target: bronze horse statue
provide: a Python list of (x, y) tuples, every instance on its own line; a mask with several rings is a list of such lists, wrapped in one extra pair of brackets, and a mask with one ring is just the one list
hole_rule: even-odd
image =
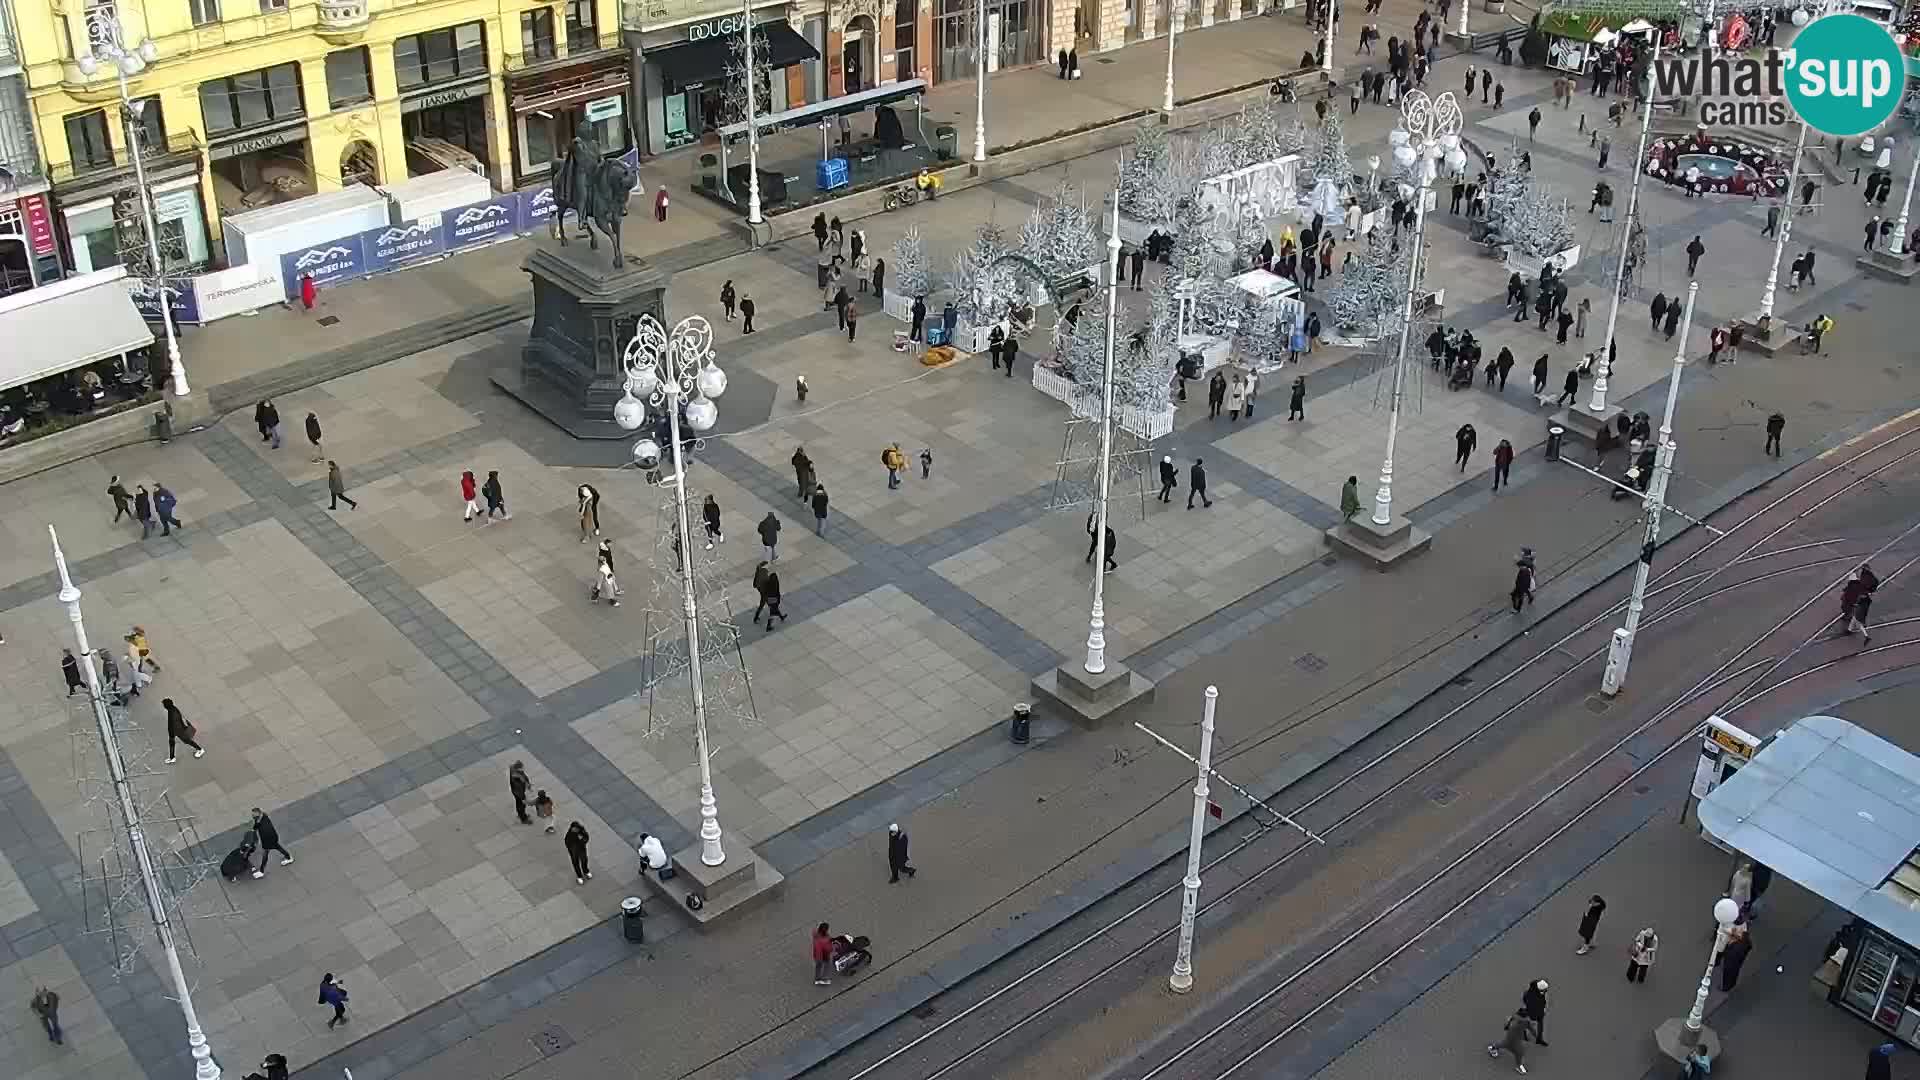
[(621, 225), (627, 213), (627, 202), (637, 180), (634, 170), (619, 161), (605, 159), (595, 141), (585, 136), (577, 136), (572, 141), (565, 157), (555, 162), (553, 168), (554, 236), (566, 247), (564, 223), (569, 210), (573, 211), (593, 251), (599, 250), (595, 227), (610, 240), (613, 250), (613, 267), (624, 268), (621, 234)]

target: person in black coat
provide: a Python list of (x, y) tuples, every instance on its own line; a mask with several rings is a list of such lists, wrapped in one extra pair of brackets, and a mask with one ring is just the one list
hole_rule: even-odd
[(915, 297), (910, 310), (911, 321), (910, 330), (910, 340), (917, 341), (923, 340), (924, 327), (927, 311), (925, 297)]
[(1537, 1030), (1536, 1043), (1544, 1048), (1549, 1045), (1545, 1037), (1545, 1026), (1544, 1021), (1547, 1004), (1547, 993), (1549, 986), (1547, 980), (1541, 979), (1531, 982), (1523, 993), (1522, 1010), (1535, 1023)]
[(181, 711), (171, 698), (163, 698), (162, 705), (165, 713), (168, 744), (168, 756), (165, 763), (172, 764), (175, 760), (175, 742), (183, 742), (194, 749), (194, 758), (203, 757), (206, 752), (195, 740), (196, 729), (184, 717)]
[(756, 332), (753, 322), (757, 306), (750, 296), (743, 295), (738, 303), (742, 319), (742, 331), (743, 335)]
[(1670, 303), (1663, 293), (1656, 293), (1650, 305), (1650, 330), (1657, 333)]
[(1019, 350), (1018, 342), (1016, 337), (1009, 335), (1003, 347), (1002, 360), (1005, 375), (1008, 379), (1013, 376), (1015, 364)]
[(816, 534), (824, 537), (824, 526), (829, 506), (829, 497), (824, 485), (817, 484), (811, 498), (811, 505), (816, 522)]
[(71, 697), (73, 693), (83, 688), (84, 682), (79, 667), (79, 662), (70, 649), (64, 650), (61, 665), (64, 678), (68, 689), (67, 696)]
[(1682, 305), (1675, 303), (1668, 307), (1663, 329), (1665, 339), (1670, 340), (1675, 336), (1682, 311)]
[[(762, 564), (766, 571), (763, 577), (757, 570), (755, 577), (755, 585), (760, 597), (761, 605), (767, 609), (765, 629), (770, 632), (776, 617), (784, 622), (788, 617), (781, 609), (781, 585), (777, 571), (767, 564)], [(757, 606), (754, 621), (759, 622)]]
[(563, 837), (563, 843), (568, 853), (577, 884), (584, 885), (585, 880), (592, 878), (587, 851), (590, 835), (580, 822), (574, 821), (570, 825)]
[(1582, 944), (1576, 948), (1576, 955), (1584, 955), (1592, 951), (1592, 941), (1597, 931), (1597, 927), (1607, 905), (1604, 899), (1595, 893), (1590, 899), (1589, 904), (1578, 925), (1578, 931)]
[(1193, 500), (1197, 497), (1201, 499), (1204, 506), (1211, 507), (1211, 501), (1207, 494), (1206, 487), (1206, 473), (1204, 467), (1203, 460), (1197, 458), (1189, 471), (1189, 497), (1187, 503), (1187, 510), (1193, 509)]
[(1533, 386), (1533, 392), (1537, 395), (1544, 393), (1548, 380), (1548, 354), (1542, 354), (1535, 362), (1532, 370)]
[(305, 433), (313, 448), (314, 454), (311, 463), (320, 463), (324, 458), (322, 443), (322, 432), (320, 424), (315, 413), (309, 412), (304, 423)]
[(872, 274), (873, 289), (875, 294), (884, 298), (885, 279), (887, 267), (884, 258), (876, 258), (873, 263)]
[(1477, 430), (1469, 423), (1461, 426), (1456, 432), (1456, 463), (1462, 474), (1470, 457), (1477, 444)]
[(823, 251), (828, 237), (829, 230), (825, 214), (819, 212), (813, 220), (811, 227), (811, 231), (816, 238), (818, 251)]
[(267, 814), (259, 806), (251, 809), (252, 828), (257, 838), (257, 849), (261, 855), (261, 862), (258, 869), (254, 870), (252, 876), (256, 878), (263, 878), (269, 861), (267, 857), (269, 852), (277, 852), (282, 856), (281, 865), (291, 865), (294, 860), (290, 853), (283, 846), (276, 827)]
[(1164, 456), (1159, 466), (1159, 474), (1161, 487), (1158, 500), (1163, 503), (1169, 503), (1171, 493), (1177, 485), (1177, 470), (1170, 455)]
[(896, 822), (889, 825), (888, 848), (889, 883), (897, 883), (900, 875), (904, 873), (910, 878), (917, 876), (917, 869), (909, 864), (909, 837)]
[(1135, 291), (1141, 290), (1146, 256), (1145, 250), (1137, 245), (1130, 253), (1131, 288)]
[(1567, 373), (1563, 387), (1563, 393), (1556, 401), (1556, 405), (1570, 405), (1576, 401), (1579, 393), (1579, 378), (1577, 368), (1570, 368)]
[(1720, 956), (1721, 977), (1719, 989), (1723, 992), (1731, 992), (1737, 984), (1740, 972), (1752, 949), (1749, 930), (1743, 925), (1734, 927), (1730, 933), (1729, 939)]

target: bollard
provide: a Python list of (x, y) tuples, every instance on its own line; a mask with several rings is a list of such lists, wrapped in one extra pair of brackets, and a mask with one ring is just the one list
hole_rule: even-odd
[(1561, 449), (1566, 429), (1556, 425), (1549, 428), (1546, 446), (1546, 460), (1551, 461), (1561, 461)]
[(1010, 741), (1017, 745), (1027, 745), (1030, 739), (1031, 707), (1028, 703), (1016, 703), (1013, 707), (1009, 730)]

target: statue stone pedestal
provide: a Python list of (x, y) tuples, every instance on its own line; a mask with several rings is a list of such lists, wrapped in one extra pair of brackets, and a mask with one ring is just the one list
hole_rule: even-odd
[(492, 382), (575, 437), (591, 439), (631, 439), (637, 437), (614, 424), (611, 411), (624, 392), (623, 351), (641, 315), (651, 315), (664, 324), (664, 294), (670, 276), (631, 254), (622, 269), (612, 267), (610, 250), (593, 251), (579, 239), (564, 247), (544, 237), (522, 266), (531, 277), (534, 294), (533, 326), (517, 362), (500, 363), (489, 375)]

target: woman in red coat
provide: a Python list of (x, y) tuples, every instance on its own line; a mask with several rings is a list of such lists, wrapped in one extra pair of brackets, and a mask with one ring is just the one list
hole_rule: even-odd
[(485, 516), (477, 501), (477, 487), (474, 475), (471, 470), (463, 471), (460, 481), (460, 489), (465, 502), (464, 515), (463, 521), (471, 522), (477, 515), (482, 516), (484, 521)]
[(667, 190), (664, 184), (658, 189), (655, 201), (656, 221), (665, 222), (668, 216), (669, 198)]

